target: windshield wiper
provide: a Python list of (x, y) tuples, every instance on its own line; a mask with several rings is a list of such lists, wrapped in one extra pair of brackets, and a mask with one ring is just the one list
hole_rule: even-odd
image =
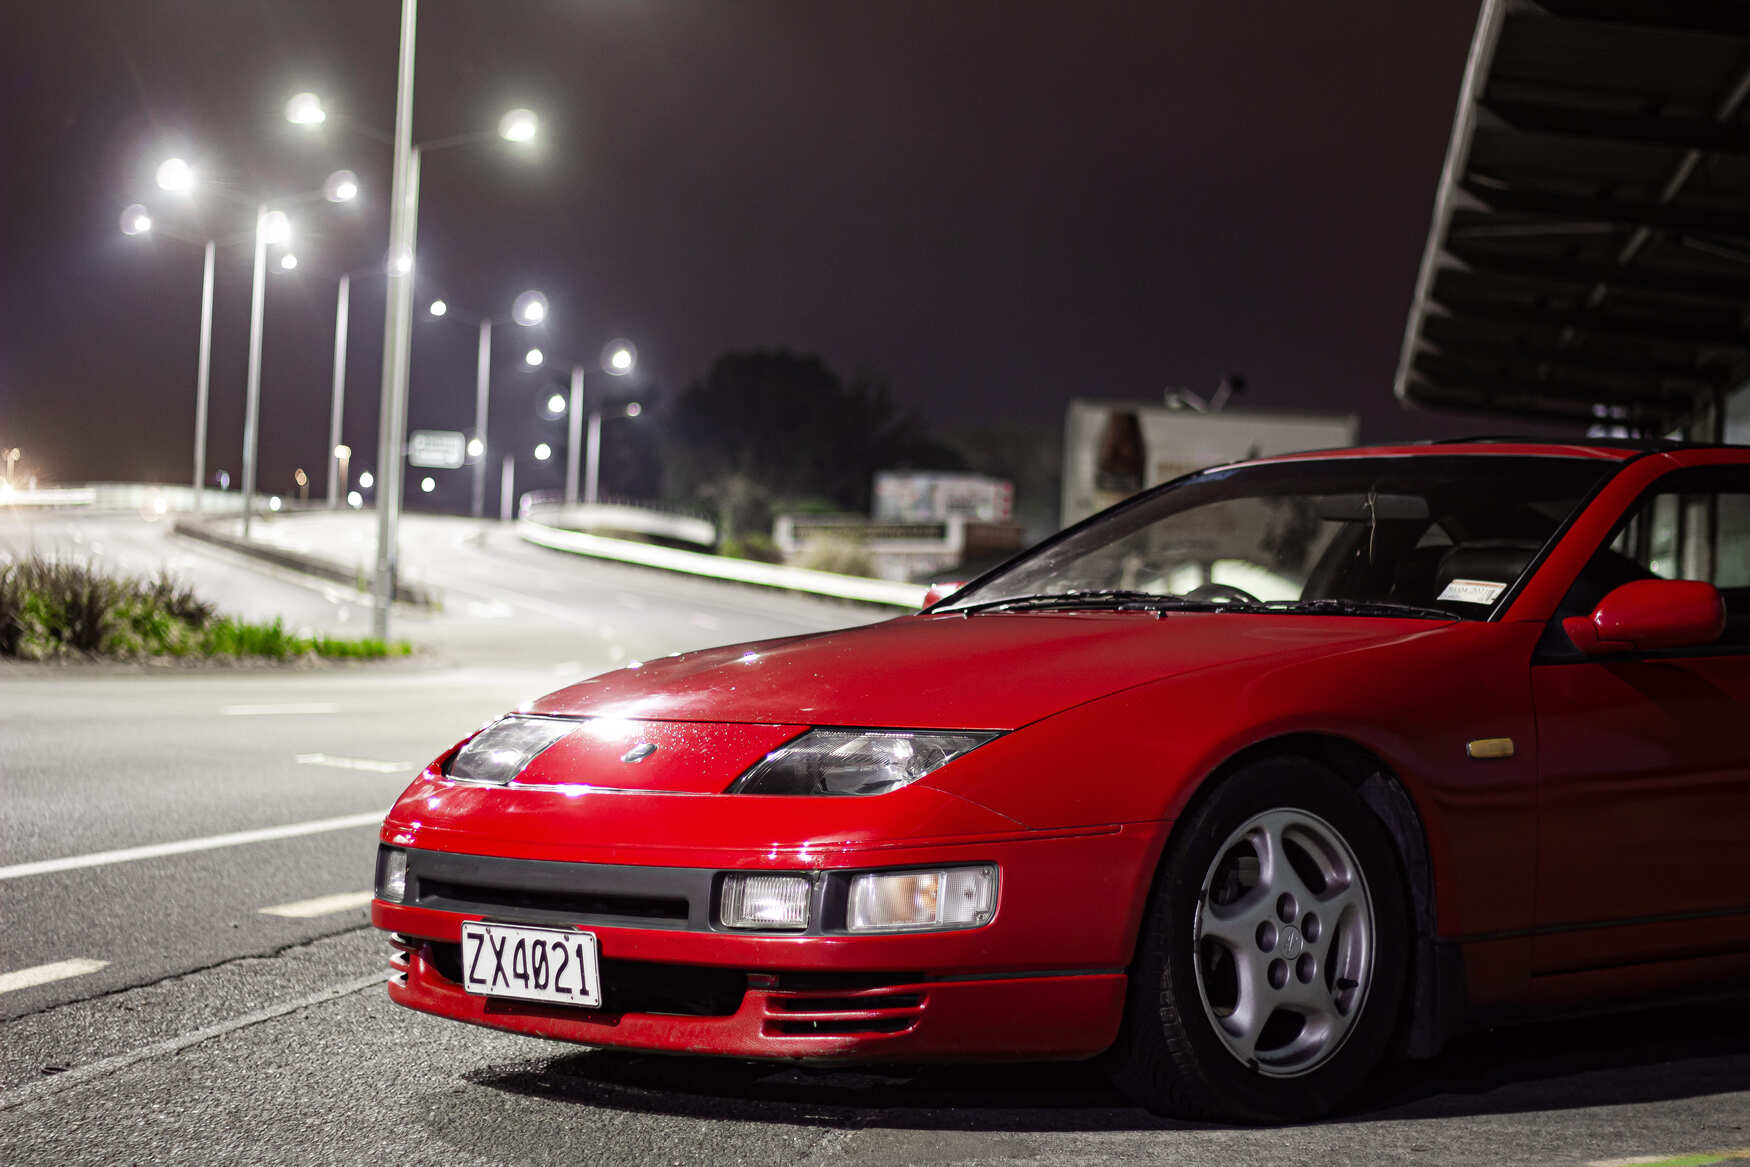
[(1271, 601), (1249, 610), (1266, 610), (1279, 612), (1434, 619), (1456, 621), (1462, 618), (1443, 609), (1381, 600), (1364, 600), (1337, 598)]
[(988, 611), (1062, 610), (1154, 610), (1212, 611), (1228, 606), (1217, 602), (1194, 600), (1183, 596), (1126, 589), (1091, 589), (1068, 592), (1017, 596), (966, 605), (944, 610), (944, 614), (956, 613), (965, 615)]

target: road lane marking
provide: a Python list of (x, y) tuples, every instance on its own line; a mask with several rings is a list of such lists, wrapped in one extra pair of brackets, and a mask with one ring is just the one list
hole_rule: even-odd
[(64, 979), (93, 973), (107, 966), (109, 962), (82, 958), (74, 958), (40, 965), (7, 973), (0, 974), (0, 993), (16, 991)]
[(397, 773), (411, 770), (415, 767), (405, 763), (331, 755), (323, 753), (296, 754), (294, 761), (298, 764), (320, 766), (377, 773)]
[(335, 714), (341, 712), (339, 703), (323, 702), (318, 703), (246, 704), (229, 705), (222, 708), (221, 713), (227, 716), (313, 715), (322, 714)]
[(1708, 1167), (1733, 1161), (1750, 1160), (1750, 1149), (1690, 1153), (1673, 1156), (1650, 1155), (1590, 1161), (1585, 1167)]
[(170, 842), (0, 867), (0, 880), (127, 862), (379, 824), (385, 812), (373, 811), (359, 814)]
[(152, 1059), (175, 1054), (198, 1044), (271, 1020), (384, 984), (388, 974), (377, 972), (329, 987), (305, 997), (260, 1009), (234, 1019), (71, 1069), (65, 1072), (0, 1092), (0, 1110), (10, 1109)]
[(368, 905), (373, 897), (372, 891), (337, 893), (260, 909), (258, 914), (267, 914), (286, 918), (301, 919), (314, 918)]

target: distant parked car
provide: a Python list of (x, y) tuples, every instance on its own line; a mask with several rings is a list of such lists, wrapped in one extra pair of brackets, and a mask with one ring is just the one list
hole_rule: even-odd
[(1146, 1106), (1181, 1115), (1239, 1120), (1300, 1120), (1336, 1108), (1393, 1050), (1428, 1056), (1463, 1025), (1745, 982), (1750, 954), (1750, 450), (1653, 444), (1480, 442), (1302, 454), (1210, 469), (1143, 493), (1065, 532), (923, 611), (864, 628), (695, 652), (613, 671), (539, 699), (444, 752), (397, 801), (382, 828), (373, 919), (397, 948), (389, 994), (399, 1004), (459, 1020), (596, 1046), (821, 1062), (1106, 1058), (1120, 1086)]

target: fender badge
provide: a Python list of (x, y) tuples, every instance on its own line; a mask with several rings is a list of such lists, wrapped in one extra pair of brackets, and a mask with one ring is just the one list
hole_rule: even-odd
[(658, 748), (655, 744), (648, 742), (640, 742), (634, 746), (622, 756), (621, 761), (627, 763), (636, 763), (640, 762), (655, 752)]

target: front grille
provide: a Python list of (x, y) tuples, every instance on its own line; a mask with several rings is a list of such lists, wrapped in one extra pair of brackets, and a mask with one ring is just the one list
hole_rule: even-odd
[(584, 919), (614, 918), (685, 925), (690, 905), (685, 898), (510, 888), (424, 878), (419, 882), (419, 894), (422, 905), (429, 900), (464, 905), (484, 912), (494, 908), (554, 913)]
[[(739, 1011), (746, 989), (746, 974), (738, 970), (603, 958), (599, 961), (603, 1013), (630, 1013), (712, 1017), (729, 1016)], [(427, 942), (424, 957), (442, 977), (460, 986), (462, 980), (462, 953), (460, 944)]]

